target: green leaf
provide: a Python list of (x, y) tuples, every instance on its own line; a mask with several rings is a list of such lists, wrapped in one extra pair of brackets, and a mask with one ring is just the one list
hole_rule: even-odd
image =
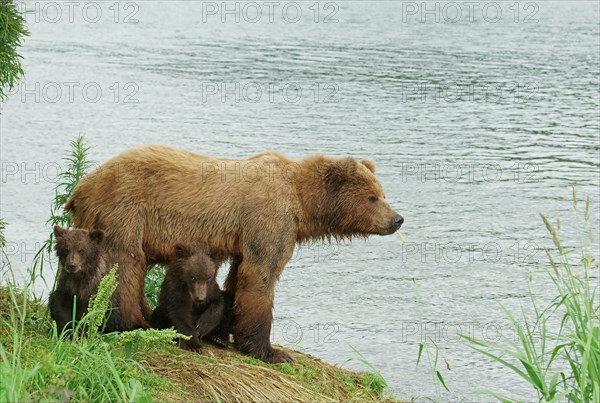
[(444, 380), (440, 372), (436, 370), (436, 374), (438, 378), (443, 386), (448, 392), (450, 391), (446, 385)]
[(417, 362), (416, 366), (418, 366), (421, 358), (424, 347), (424, 345), (423, 343), (419, 343), (419, 349), (418, 353)]
[(521, 360), (521, 362), (524, 367), (525, 368), (530, 379), (530, 383), (539, 391), (545, 396), (546, 396), (546, 390), (545, 385), (542, 381), (539, 375), (534, 369), (532, 365), (528, 362)]

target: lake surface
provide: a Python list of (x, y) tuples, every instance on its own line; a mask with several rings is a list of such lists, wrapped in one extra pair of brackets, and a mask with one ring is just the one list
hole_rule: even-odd
[[(597, 2), (537, 2), (435, 3), (382, 1), (246, 3), (141, 1), (116, 3), (28, 1), (27, 18), (31, 34), (22, 50), (27, 78), (2, 106), (0, 137), (2, 169), (0, 215), (10, 223), (6, 231), (14, 267), (24, 274), (41, 242), (48, 236), (49, 205), (70, 139), (84, 133), (93, 160), (100, 163), (130, 147), (146, 143), (164, 143), (211, 155), (245, 157), (271, 148), (295, 158), (317, 153), (373, 158), (388, 199), (406, 219), (403, 229), (406, 245), (398, 236), (378, 237), (341, 244), (303, 246), (285, 270), (277, 288), (273, 340), (350, 368), (367, 369), (356, 351), (383, 374), (397, 398), (473, 399), (472, 390), (489, 388), (528, 400), (535, 398), (527, 385), (459, 342), (458, 332), (493, 341), (501, 335), (513, 337), (498, 304), (514, 309), (527, 301), (529, 283), (541, 298), (551, 297), (543, 272), (547, 262), (542, 247), (552, 245), (537, 213), (560, 218), (566, 240), (575, 245), (578, 217), (571, 211), (572, 184), (581, 198), (592, 195), (593, 249), (598, 253), (600, 156), (599, 87), (599, 7)], [(416, 368), (419, 343), (432, 338), (445, 360), (437, 364), (451, 392), (438, 390), (426, 361)]]

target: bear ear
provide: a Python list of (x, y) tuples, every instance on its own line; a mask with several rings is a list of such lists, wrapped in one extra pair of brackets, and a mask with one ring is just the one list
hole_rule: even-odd
[(181, 244), (177, 244), (175, 247), (175, 257), (178, 258), (186, 258), (190, 256), (191, 254), (191, 250), (188, 246)]
[(369, 159), (364, 159), (361, 161), (361, 165), (362, 164), (366, 167), (373, 173), (375, 173), (376, 166), (374, 161)]
[(63, 236), (67, 231), (67, 230), (57, 225), (55, 225), (53, 229), (53, 233), (55, 238), (58, 238)]
[(330, 189), (335, 191), (340, 189), (349, 179), (353, 177), (357, 168), (357, 161), (351, 157), (347, 157), (332, 162), (326, 169), (325, 178), (327, 184)]
[(89, 238), (94, 242), (98, 244), (100, 244), (104, 238), (105, 234), (103, 230), (97, 229), (96, 229), (89, 232)]

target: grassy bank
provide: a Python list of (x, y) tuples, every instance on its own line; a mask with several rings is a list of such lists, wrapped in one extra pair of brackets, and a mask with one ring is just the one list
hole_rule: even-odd
[(269, 365), (231, 350), (220, 349), (205, 342), (201, 355), (182, 350), (168, 342), (133, 333), (125, 340), (115, 335), (97, 336), (73, 341), (59, 337), (50, 321), (46, 305), (28, 298), (26, 294), (9, 286), (0, 289), (0, 401), (46, 400), (101, 401), (218, 401), (237, 402), (262, 401), (390, 401), (381, 394), (384, 384), (376, 374), (351, 372), (325, 363), (313, 357), (293, 351), (289, 351), (296, 360), (293, 364)]

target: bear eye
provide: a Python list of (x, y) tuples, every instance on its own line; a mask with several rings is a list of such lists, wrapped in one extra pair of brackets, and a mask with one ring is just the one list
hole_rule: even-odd
[(196, 281), (196, 277), (195, 276), (191, 276), (191, 281), (195, 282)]
[(85, 255), (85, 250), (84, 249), (80, 249), (79, 252), (80, 255)]
[(379, 199), (374, 195), (370, 195), (369, 197), (368, 195), (368, 200), (371, 202), (375, 202)]

